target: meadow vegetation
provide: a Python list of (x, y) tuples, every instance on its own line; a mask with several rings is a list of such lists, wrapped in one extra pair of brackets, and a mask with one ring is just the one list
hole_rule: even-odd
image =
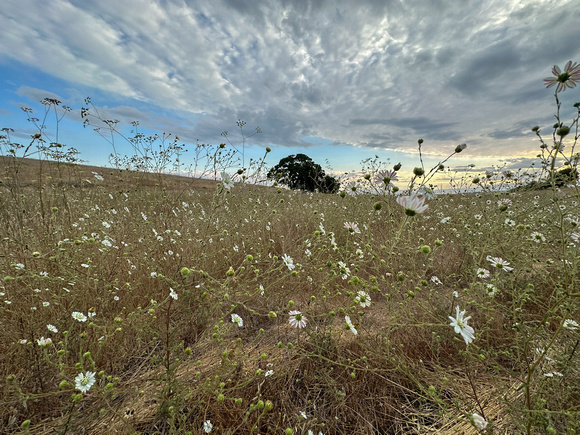
[[(543, 171), (536, 175), (551, 186), (545, 190), (511, 191), (504, 186), (518, 183), (518, 175), (494, 171), (471, 177), (472, 192), (434, 195), (428, 182), (445, 168), (446, 159), (432, 169), (417, 166), (409, 183), (398, 182), (399, 164), (388, 168), (376, 161), (366, 161), (362, 178), (344, 186), (339, 194), (312, 193), (247, 182), (261, 178), (262, 160), (231, 174), (225, 173), (232, 160), (225, 147), (200, 147), (208, 173), (223, 173), (220, 180), (180, 177), (165, 173), (181, 152), (172, 141), (151, 161), (150, 144), (142, 137), (135, 142), (138, 152), (127, 160), (113, 154), (116, 170), (75, 165), (75, 153), (55, 140), (45, 143), (43, 127), (26, 145), (17, 144), (4, 129), (0, 207), (0, 371), (1, 377), (0, 426), (5, 433), (174, 433), (275, 434), (578, 433), (580, 429), (580, 361), (579, 350), (580, 192), (576, 183), (559, 187), (556, 175), (560, 166), (576, 170), (579, 106), (568, 124), (560, 120), (560, 96), (580, 74), (571, 63), (556, 75), (556, 123), (547, 143), (537, 127)], [(468, 150), (460, 144), (449, 156)], [(53, 100), (46, 108), (54, 111), (60, 106)]]

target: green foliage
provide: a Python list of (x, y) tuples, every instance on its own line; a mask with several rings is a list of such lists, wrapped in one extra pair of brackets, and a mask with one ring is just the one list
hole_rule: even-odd
[(268, 172), (267, 178), (286, 185), (292, 189), (299, 189), (313, 192), (318, 191), (324, 193), (337, 193), (340, 187), (340, 183), (338, 179), (325, 173), (321, 166), (313, 162), (311, 158), (304, 154), (296, 154), (284, 158)]

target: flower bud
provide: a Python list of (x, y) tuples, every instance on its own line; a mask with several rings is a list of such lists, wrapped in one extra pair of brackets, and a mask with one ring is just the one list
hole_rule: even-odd
[(463, 151), (467, 146), (466, 144), (459, 144), (461, 145), (457, 145), (457, 147), (455, 149), (455, 153), (459, 153)]

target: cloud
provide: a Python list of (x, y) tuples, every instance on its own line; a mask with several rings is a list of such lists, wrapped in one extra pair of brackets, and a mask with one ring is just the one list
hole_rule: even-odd
[[(0, 15), (0, 56), (30, 65), (69, 83), (71, 90), (79, 86), (92, 87), (117, 101), (94, 101), (106, 115), (125, 122), (138, 117), (144, 126), (172, 131), (185, 140), (219, 143), (222, 131), (236, 132), (236, 120), (245, 119), (248, 134), (259, 126), (263, 132), (250, 138), (256, 146), (312, 147), (306, 136), (324, 137), (326, 143), (414, 152), (419, 137), (431, 145), (428, 152), (443, 155), (457, 143), (466, 142), (474, 155), (516, 155), (529, 147), (525, 132), (528, 120), (545, 120), (553, 108), (541, 81), (553, 65), (580, 58), (580, 11), (575, 0), (508, 0), (419, 2), (324, 0), (245, 2), (229, 0), (138, 1), (27, 0), (24, 8), (20, 0), (5, 0)], [(21, 88), (21, 96), (38, 98), (38, 90)]]

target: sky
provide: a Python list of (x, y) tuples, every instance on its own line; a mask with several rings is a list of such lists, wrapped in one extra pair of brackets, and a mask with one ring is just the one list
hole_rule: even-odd
[[(81, 158), (91, 164), (107, 166), (112, 145), (90, 128), (83, 128), (80, 110), (87, 96), (103, 118), (119, 120), (118, 129), (129, 135), (132, 121), (138, 121), (142, 132), (172, 133), (192, 149), (196, 143), (217, 144), (228, 141), (220, 134), (227, 130), (229, 142), (241, 151), (242, 135), (235, 122), (245, 120), (244, 161), (263, 156), (266, 146), (272, 149), (265, 162), (271, 167), (288, 154), (305, 153), (330, 172), (361, 171), (361, 161), (376, 156), (381, 162), (402, 163), (405, 171), (419, 165), (416, 140), (423, 139), (422, 152), (426, 168), (446, 158), (458, 144), (466, 143), (468, 148), (447, 163), (458, 170), (484, 171), (492, 167), (525, 168), (538, 161), (539, 143), (530, 128), (537, 125), (548, 129), (554, 122), (554, 89), (546, 89), (541, 79), (550, 76), (552, 66), (580, 60), (580, 8), (577, 0), (310, 0), (249, 1), (235, 0), (2, 0), (0, 7), (0, 127), (13, 127), (12, 140), (25, 143), (36, 130), (20, 107), (32, 108), (34, 117), (43, 118), (42, 98), (56, 98), (72, 110), (58, 123), (51, 113), (45, 122), (47, 135), (54, 141), (58, 124), (58, 142), (79, 149)], [(561, 94), (563, 115), (573, 115), (572, 103), (580, 100), (580, 86)], [(130, 143), (116, 140), (116, 151), (131, 155)], [(182, 159), (190, 164), (195, 157), (191, 153)]]

